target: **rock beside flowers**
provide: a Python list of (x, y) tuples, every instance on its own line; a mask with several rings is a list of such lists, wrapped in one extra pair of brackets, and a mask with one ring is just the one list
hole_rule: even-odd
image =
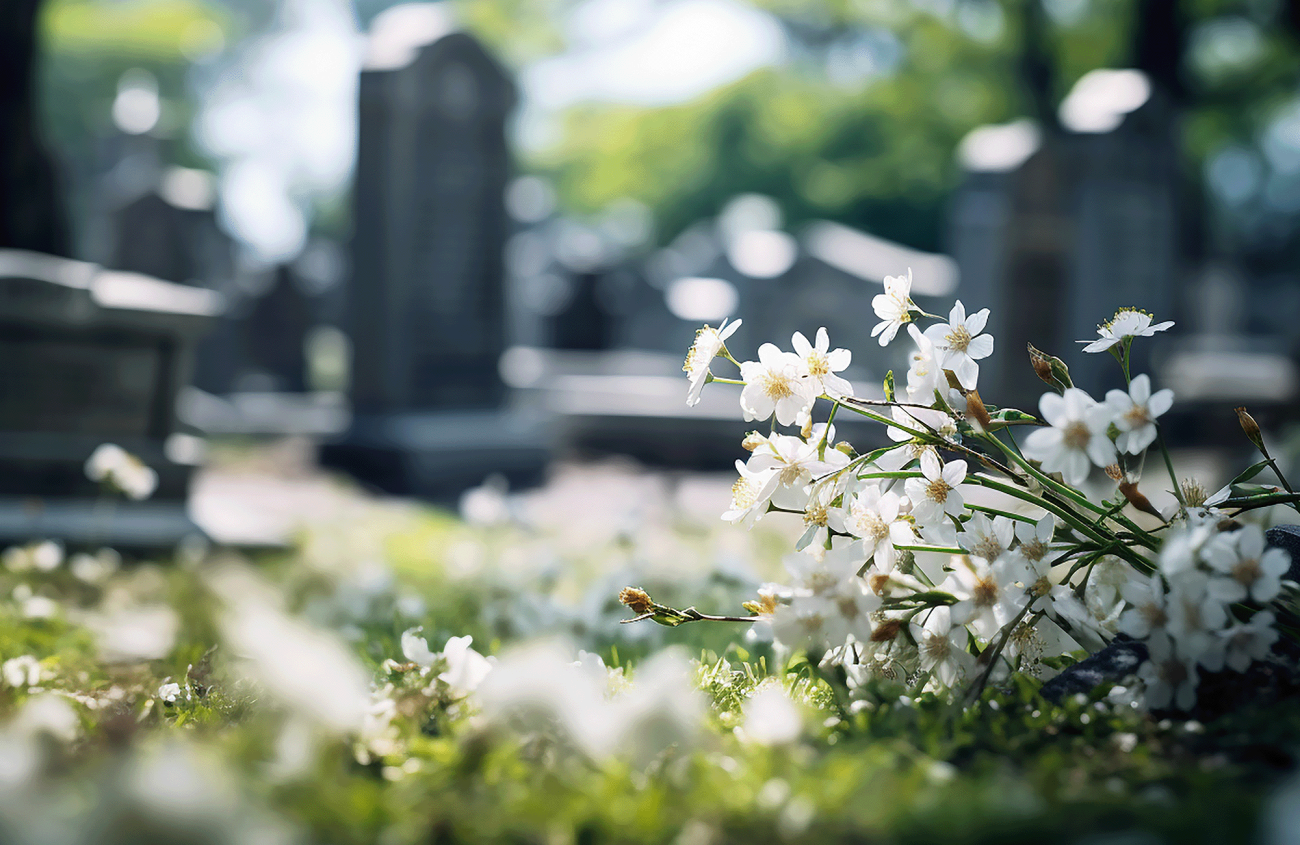
[[(1165, 712), (1160, 715), (1193, 718), (1203, 721), (1226, 714), (1248, 703), (1263, 699), (1274, 700), (1300, 694), (1300, 648), (1288, 638), (1282, 636), (1274, 646), (1270, 660), (1256, 662), (1244, 673), (1228, 671), (1211, 672), (1201, 669), (1195, 709), (1188, 713)], [(1134, 674), (1148, 656), (1147, 644), (1121, 635), (1104, 648), (1065, 670), (1041, 686), (1040, 695), (1055, 703), (1075, 694), (1087, 694), (1104, 682), (1121, 683)], [(1300, 525), (1281, 525), (1269, 529), (1266, 534), (1267, 546), (1281, 548), (1291, 556), (1291, 565), (1284, 579), (1300, 582)]]

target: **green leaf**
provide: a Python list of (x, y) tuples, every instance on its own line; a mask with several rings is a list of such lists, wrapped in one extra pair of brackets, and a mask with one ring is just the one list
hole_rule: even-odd
[(1269, 464), (1268, 460), (1261, 460), (1245, 469), (1229, 483), (1235, 485), (1249, 480), (1259, 474)]
[(896, 402), (896, 397), (895, 384), (893, 371), (889, 370), (886, 375), (884, 381), (884, 391), (885, 399), (890, 402)]

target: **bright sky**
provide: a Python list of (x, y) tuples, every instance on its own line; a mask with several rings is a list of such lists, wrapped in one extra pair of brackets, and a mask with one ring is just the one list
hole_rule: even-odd
[(569, 105), (591, 101), (661, 105), (687, 101), (740, 78), (759, 68), (784, 61), (787, 41), (779, 23), (771, 15), (735, 0), (588, 0), (575, 9), (564, 27), (574, 49), (542, 61), (525, 70), (520, 81), (525, 98), (520, 122), (520, 141), (528, 147), (548, 142), (548, 118)]

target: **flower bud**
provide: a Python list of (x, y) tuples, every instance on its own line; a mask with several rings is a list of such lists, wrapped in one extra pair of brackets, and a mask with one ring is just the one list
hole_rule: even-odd
[(897, 637), (903, 626), (902, 620), (896, 619), (887, 619), (875, 627), (870, 636), (870, 641), (878, 643), (892, 641)]
[(1163, 518), (1159, 510), (1151, 503), (1147, 497), (1138, 490), (1135, 482), (1129, 481), (1122, 481), (1119, 485), (1119, 489), (1129, 503), (1137, 509), (1161, 519)]
[(1104, 467), (1104, 473), (1112, 480), (1116, 482), (1121, 482), (1125, 480), (1125, 475), (1119, 464), (1111, 464)]
[(654, 608), (654, 604), (648, 593), (637, 587), (626, 587), (619, 593), (619, 601), (638, 615), (651, 612)]
[(978, 424), (980, 432), (985, 432), (989, 430), (992, 424), (992, 420), (977, 390), (971, 390), (966, 394), (967, 410), (968, 418), (972, 419)]
[(1035, 347), (1031, 344), (1027, 344), (1031, 365), (1039, 378), (1059, 393), (1063, 393), (1066, 388), (1073, 387), (1073, 383), (1066, 365), (1061, 359), (1048, 355)]
[(756, 431), (751, 431), (746, 436), (742, 442), (742, 447), (748, 451), (753, 452), (762, 445), (767, 442), (767, 437)]
[(1247, 411), (1245, 407), (1237, 407), (1236, 410), (1240, 424), (1247, 437), (1267, 458), (1268, 454), (1265, 447), (1261, 431), (1257, 423)]

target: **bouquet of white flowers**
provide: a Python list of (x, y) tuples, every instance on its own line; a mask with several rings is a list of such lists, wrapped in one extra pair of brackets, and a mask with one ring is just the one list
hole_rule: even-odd
[[(1159, 423), (1173, 403), (1172, 390), (1153, 390), (1148, 375), (1130, 375), (1130, 346), (1174, 325), (1132, 308), (1120, 309), (1083, 352), (1111, 352), (1122, 368), (1127, 390), (1111, 390), (1101, 402), (1073, 385), (1065, 362), (1029, 346), (1030, 364), (1051, 390), (1041, 397), (1038, 416), (985, 403), (978, 390), (980, 362), (995, 351), (985, 309), (969, 314), (958, 300), (946, 319), (926, 313), (912, 301), (910, 274), (889, 279), (872, 304), (881, 321), (871, 333), (887, 346), (904, 326), (915, 344), (903, 390), (887, 375), (882, 399), (860, 399), (840, 373), (850, 365), (850, 351), (832, 348), (824, 328), (812, 343), (796, 332), (790, 352), (764, 342), (755, 361), (737, 361), (725, 343), (742, 323), (700, 329), (687, 358), (688, 403), (694, 405), (708, 382), (741, 385), (740, 406), (745, 420), (772, 421), (768, 433), (750, 432), (725, 519), (750, 526), (771, 512), (800, 514), (805, 528), (787, 565), (791, 583), (766, 586), (744, 616), (715, 616), (657, 604), (642, 590), (628, 587), (620, 597), (638, 616), (672, 626), (699, 620), (768, 624), (779, 647), (805, 650), (820, 668), (841, 667), (850, 688), (876, 678), (905, 679), (913, 691), (963, 691), (973, 701), (991, 679), (1015, 672), (1042, 674), (1046, 652), (1095, 651), (1121, 633), (1148, 643), (1150, 658), (1139, 671), (1150, 707), (1193, 707), (1199, 668), (1242, 671), (1267, 655), (1280, 633), (1294, 634), (1296, 584), (1282, 580), (1290, 565), (1287, 553), (1265, 547), (1263, 529), (1235, 518), (1252, 509), (1300, 502), (1267, 450), (1253, 418), (1238, 408), (1243, 429), (1264, 457), (1211, 496), (1195, 481), (1178, 482)], [(864, 453), (835, 438), (834, 420), (847, 411), (883, 424), (890, 444)], [(1158, 450), (1176, 503), (1160, 511), (1138, 487), (1146, 451)], [(709, 369), (719, 356), (739, 368), (739, 379), (717, 377)], [(1267, 467), (1277, 475), (1281, 488), (1250, 482)], [(1110, 479), (1100, 490), (1086, 484), (1095, 465)], [(921, 332), (917, 320), (934, 321)]]

